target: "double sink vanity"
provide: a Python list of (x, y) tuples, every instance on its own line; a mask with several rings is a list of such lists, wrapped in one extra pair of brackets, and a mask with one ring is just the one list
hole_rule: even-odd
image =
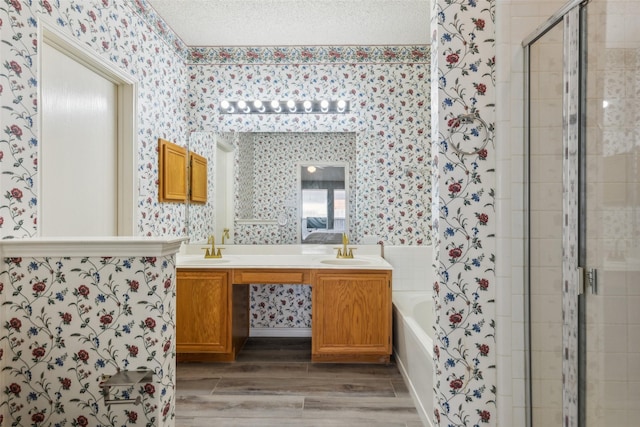
[(249, 299), (250, 285), (289, 284), (308, 285), (312, 287), (312, 361), (340, 363), (388, 363), (391, 355), (392, 311), (392, 267), (381, 255), (381, 247), (377, 245), (351, 246), (353, 258), (337, 258), (335, 247), (322, 245), (227, 245), (221, 257), (205, 257), (205, 250), (211, 255), (218, 254), (205, 244), (184, 245), (176, 259), (177, 269), (176, 348), (178, 361), (234, 361), (249, 336), (250, 324)]

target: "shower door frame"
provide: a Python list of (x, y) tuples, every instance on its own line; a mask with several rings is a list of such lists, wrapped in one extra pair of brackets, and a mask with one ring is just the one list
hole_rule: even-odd
[(584, 156), (582, 152), (585, 137), (584, 126), (585, 122), (584, 111), (586, 44), (585, 6), (590, 0), (572, 0), (567, 3), (522, 42), (524, 50), (524, 74), (525, 96), (524, 121), (525, 135), (525, 186), (524, 190), (525, 226), (525, 320), (525, 359), (526, 381), (525, 394), (527, 426), (532, 427), (532, 389), (530, 321), (531, 317), (530, 294), (531, 285), (530, 268), (530, 221), (529, 214), (531, 206), (529, 178), (531, 172), (529, 158), (531, 139), (530, 104), (531, 100), (530, 85), (530, 46), (561, 22), (563, 26), (563, 160), (563, 266), (562, 270), (563, 298), (562, 370), (564, 381), (562, 393), (563, 405), (563, 426), (568, 427), (584, 426), (585, 412), (583, 387), (585, 363), (584, 357), (583, 328), (584, 305), (582, 271), (586, 258), (585, 242), (586, 226), (579, 213), (585, 206)]

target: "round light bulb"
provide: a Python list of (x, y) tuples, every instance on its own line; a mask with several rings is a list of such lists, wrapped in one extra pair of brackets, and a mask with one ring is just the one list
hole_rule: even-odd
[(346, 105), (346, 101), (345, 101), (341, 99), (341, 100), (338, 101), (337, 105), (338, 109), (343, 110), (345, 109)]
[(237, 104), (238, 108), (244, 110), (247, 106), (246, 102), (243, 100), (239, 100)]
[(263, 105), (262, 101), (258, 100), (254, 100), (253, 104), (256, 109), (261, 109)]
[(227, 110), (230, 106), (230, 105), (229, 101), (225, 100), (222, 100), (220, 105), (222, 109), (223, 109)]
[(280, 104), (279, 101), (275, 100), (272, 100), (270, 104), (271, 108), (275, 110), (279, 108)]
[(326, 100), (322, 100), (320, 104), (321, 108), (324, 109), (328, 109), (329, 106), (329, 102)]
[(309, 173), (314, 173), (316, 171), (316, 167), (314, 166), (308, 166), (308, 168), (307, 169)]
[(312, 104), (311, 101), (307, 100), (303, 102), (303, 105), (306, 112), (311, 112), (312, 108)]

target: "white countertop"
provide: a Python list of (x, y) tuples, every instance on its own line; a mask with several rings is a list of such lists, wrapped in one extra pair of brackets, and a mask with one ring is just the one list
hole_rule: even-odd
[(184, 245), (176, 259), (176, 267), (181, 268), (210, 268), (231, 269), (235, 268), (286, 269), (350, 269), (373, 270), (392, 270), (393, 268), (380, 254), (380, 247), (376, 245), (356, 245), (348, 247), (354, 249), (354, 258), (344, 259), (337, 259), (335, 246), (325, 245), (221, 245), (223, 258), (204, 258), (204, 243)]

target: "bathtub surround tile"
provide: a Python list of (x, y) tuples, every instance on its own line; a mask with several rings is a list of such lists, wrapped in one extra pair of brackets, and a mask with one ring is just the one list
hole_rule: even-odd
[(385, 246), (384, 251), (385, 258), (393, 267), (393, 291), (431, 291), (433, 287), (434, 274), (433, 269), (433, 255), (432, 246)]

